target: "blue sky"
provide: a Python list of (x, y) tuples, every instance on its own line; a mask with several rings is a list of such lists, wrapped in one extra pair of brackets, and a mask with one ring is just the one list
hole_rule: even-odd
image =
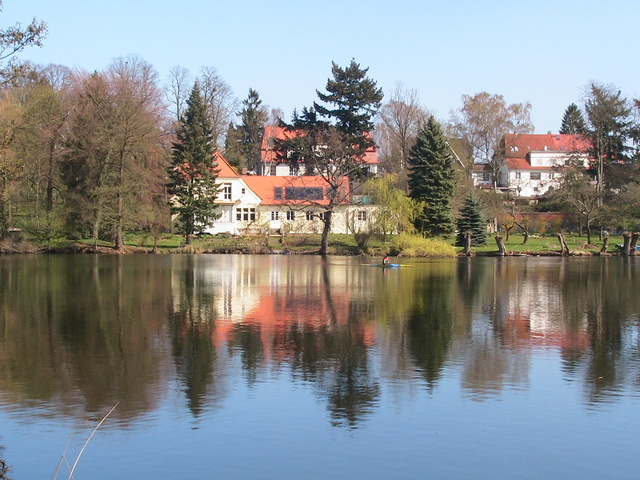
[(282, 108), (288, 120), (292, 109), (310, 105), (316, 98), (315, 89), (324, 90), (332, 61), (345, 66), (354, 57), (389, 95), (400, 81), (407, 89), (416, 89), (422, 104), (446, 122), (451, 110), (461, 107), (461, 95), (483, 91), (504, 95), (508, 102), (531, 102), (533, 122), (537, 133), (557, 132), (565, 108), (572, 102), (580, 103), (587, 82), (596, 81), (617, 86), (628, 97), (640, 97), (638, 56), (640, 4), (637, 0), (582, 1), (574, 0), (538, 1), (466, 0), (445, 2), (428, 0), (325, 0), (321, 2), (278, 0), (267, 1), (245, 0), (5, 0), (0, 19), (0, 27), (28, 22), (34, 17), (47, 22), (50, 31), (43, 47), (26, 49), (19, 58), (43, 64), (55, 63), (87, 70), (103, 70), (114, 58), (136, 54), (154, 66), (165, 83), (172, 66), (181, 65), (195, 74), (203, 66), (213, 66), (241, 100), (246, 97), (249, 87), (258, 90), (265, 105)]

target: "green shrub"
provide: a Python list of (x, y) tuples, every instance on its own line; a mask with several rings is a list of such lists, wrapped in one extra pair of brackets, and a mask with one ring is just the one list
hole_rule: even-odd
[(449, 242), (439, 239), (424, 238), (420, 236), (401, 233), (395, 237), (393, 245), (395, 250), (404, 256), (419, 257), (435, 256), (440, 257), (452, 257), (457, 255), (456, 249)]

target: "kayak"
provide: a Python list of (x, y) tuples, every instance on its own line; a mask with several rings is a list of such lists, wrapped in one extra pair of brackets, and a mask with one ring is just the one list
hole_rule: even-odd
[(393, 263), (387, 264), (377, 263), (375, 264), (365, 264), (365, 266), (379, 267), (386, 268), (392, 268), (409, 267), (413, 267), (413, 265), (405, 264), (397, 264)]

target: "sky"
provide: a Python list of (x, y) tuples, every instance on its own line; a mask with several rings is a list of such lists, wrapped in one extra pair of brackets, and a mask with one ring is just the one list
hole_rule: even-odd
[(345, 67), (354, 58), (389, 97), (398, 84), (416, 91), (422, 105), (444, 122), (462, 105), (461, 96), (483, 92), (503, 95), (508, 103), (528, 102), (532, 105), (531, 118), (537, 133), (558, 132), (565, 109), (571, 103), (581, 104), (588, 82), (616, 85), (629, 98), (640, 98), (639, 28), (640, 4), (639, 0), (535, 0), (441, 0), (332, 0), (314, 1), (270, 0), (3, 0), (0, 29), (19, 22), (26, 26), (34, 17), (47, 23), (49, 32), (43, 46), (25, 49), (18, 58), (44, 65), (55, 64), (90, 71), (106, 69), (115, 58), (136, 55), (155, 67), (163, 84), (167, 84), (171, 67), (182, 66), (196, 76), (201, 67), (214, 67), (240, 100), (246, 98), (249, 88), (257, 89), (264, 105), (282, 109), (288, 121), (293, 110), (311, 105), (331, 75), (331, 62)]

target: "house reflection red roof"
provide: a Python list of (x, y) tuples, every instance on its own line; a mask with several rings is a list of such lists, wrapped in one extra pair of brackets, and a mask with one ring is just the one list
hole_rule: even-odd
[(216, 345), (224, 345), (231, 340), (238, 325), (254, 327), (260, 331), (262, 345), (266, 358), (287, 358), (292, 352), (293, 347), (288, 339), (292, 331), (320, 333), (324, 331), (333, 334), (343, 330), (349, 330), (350, 337), (370, 347), (376, 343), (376, 325), (365, 318), (354, 318), (348, 292), (333, 294), (328, 298), (325, 292), (319, 289), (315, 292), (307, 292), (296, 294), (287, 294), (271, 293), (261, 296), (259, 304), (240, 321), (221, 320), (217, 322), (213, 336)]

